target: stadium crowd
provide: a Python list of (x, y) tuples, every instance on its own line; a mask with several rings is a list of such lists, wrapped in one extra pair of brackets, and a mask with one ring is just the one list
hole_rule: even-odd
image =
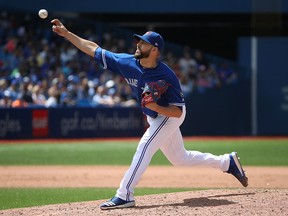
[[(113, 73), (109, 70), (105, 70), (90, 57), (84, 54), (68, 43), (62, 38), (58, 37), (51, 31), (50, 26), (42, 26), (32, 21), (31, 16), (27, 15), (22, 19), (3, 11), (0, 15), (0, 107), (29, 107), (38, 106), (47, 107), (70, 106), (137, 106), (136, 99), (126, 81), (117, 74)], [(201, 50), (192, 50), (188, 47), (184, 47), (181, 55), (176, 56), (172, 50), (166, 50), (162, 57), (165, 62), (173, 69), (179, 78), (185, 97), (196, 91), (197, 92), (203, 93), (209, 89), (215, 89), (227, 84), (233, 84), (237, 82), (237, 72), (225, 62), (218, 64), (209, 60)], [(97, 41), (103, 48), (117, 52), (135, 53), (135, 42), (131, 39), (128, 43), (124, 37), (115, 36), (115, 31), (108, 31), (102, 32), (101, 37), (90, 29), (80, 30), (84, 33), (81, 36), (88, 39)]]

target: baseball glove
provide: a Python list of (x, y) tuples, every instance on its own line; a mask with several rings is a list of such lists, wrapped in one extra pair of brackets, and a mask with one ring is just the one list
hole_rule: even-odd
[(141, 104), (142, 106), (146, 106), (149, 103), (154, 102), (156, 103), (163, 94), (166, 93), (167, 89), (168, 89), (169, 85), (165, 80), (158, 80), (158, 81), (147, 83), (145, 85), (144, 89), (142, 93), (142, 99)]

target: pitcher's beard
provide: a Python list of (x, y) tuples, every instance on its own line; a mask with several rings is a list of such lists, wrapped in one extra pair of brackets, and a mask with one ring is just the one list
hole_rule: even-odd
[(135, 53), (134, 55), (135, 59), (141, 59), (142, 57), (141, 53)]
[(138, 59), (148, 58), (150, 55), (150, 51), (152, 50), (145, 52), (137, 51), (137, 49), (134, 55), (135, 58)]

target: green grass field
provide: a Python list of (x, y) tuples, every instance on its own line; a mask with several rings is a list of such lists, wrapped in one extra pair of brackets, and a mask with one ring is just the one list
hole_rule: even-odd
[[(2, 142), (0, 145), (0, 166), (13, 165), (129, 165), (137, 146), (137, 141), (113, 141), (109, 142), (105, 141), (94, 141), (69, 142), (61, 141), (61, 144), (45, 142), (46, 143), (34, 142), (30, 144), (20, 144), (6, 144)], [(229, 140), (213, 141), (187, 141), (185, 144), (187, 150), (197, 150), (203, 152), (209, 152), (215, 154), (229, 153), (232, 151), (237, 151), (241, 157), (242, 165), (261, 166), (288, 166), (288, 139), (286, 140), (253, 140), (249, 141), (245, 140), (237, 140), (233, 141)], [(160, 151), (152, 159), (151, 165), (168, 165), (169, 163)]]
[[(137, 146), (137, 141), (80, 141), (79, 142), (63, 141), (59, 144), (52, 142), (29, 142), (13, 144), (1, 142), (0, 147), (0, 166), (23, 165), (129, 165)], [(242, 164), (246, 166), (288, 166), (288, 139), (280, 140), (233, 140), (185, 141), (186, 149), (217, 154), (229, 153), (236, 150), (241, 157)], [(4, 209), (63, 203), (104, 199), (110, 198), (115, 192), (115, 188), (73, 188), (12, 188), (0, 188), (0, 209)], [(137, 195), (152, 194), (190, 190), (194, 189), (183, 189), (179, 188), (173, 189), (161, 189), (137, 188)], [(169, 165), (169, 163), (160, 151), (152, 159), (151, 165)]]

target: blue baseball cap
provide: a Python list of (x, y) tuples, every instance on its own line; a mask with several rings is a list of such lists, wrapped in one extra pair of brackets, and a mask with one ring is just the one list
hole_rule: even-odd
[(161, 35), (153, 31), (150, 31), (146, 32), (143, 36), (135, 34), (133, 36), (137, 41), (142, 40), (158, 48), (160, 52), (162, 52), (164, 48), (164, 41)]

